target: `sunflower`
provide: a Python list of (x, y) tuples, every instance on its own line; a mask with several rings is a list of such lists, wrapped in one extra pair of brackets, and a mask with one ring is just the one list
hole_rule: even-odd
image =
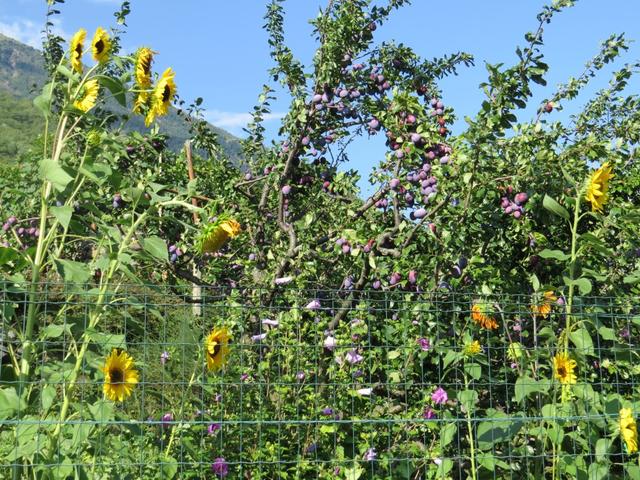
[(177, 90), (176, 85), (174, 80), (175, 74), (171, 68), (167, 68), (158, 81), (151, 95), (151, 105), (145, 121), (146, 126), (149, 126), (154, 120), (156, 116), (162, 116), (167, 114), (171, 103), (176, 94)]
[(574, 371), (577, 365), (576, 361), (568, 357), (568, 354), (563, 352), (555, 355), (553, 362), (555, 377), (559, 380), (561, 384), (566, 385), (575, 384), (578, 380)]
[(230, 337), (228, 330), (223, 327), (221, 328), (217, 328), (212, 330), (205, 340), (205, 353), (208, 369), (211, 371), (217, 371), (224, 363), (228, 354), (228, 344)]
[(498, 329), (498, 325), (495, 319), (490, 316), (486, 310), (485, 306), (479, 303), (475, 303), (472, 307), (472, 320), (481, 327), (490, 330)]
[(103, 370), (105, 377), (103, 388), (104, 393), (106, 397), (113, 401), (123, 401), (132, 393), (134, 386), (138, 383), (139, 379), (138, 371), (134, 369), (134, 362), (132, 357), (125, 352), (119, 349), (113, 349), (111, 353), (107, 358)]
[(620, 418), (619, 419), (620, 434), (626, 445), (628, 454), (632, 454), (638, 451), (637, 428), (636, 422), (633, 416), (633, 414), (630, 408), (622, 408), (619, 413)]
[(84, 84), (82, 88), (82, 93), (80, 97), (74, 102), (74, 106), (79, 110), (86, 113), (95, 106), (97, 100), (99, 89), (99, 85), (97, 79), (91, 79)]
[(213, 253), (217, 251), (230, 239), (234, 238), (240, 233), (241, 229), (240, 224), (234, 219), (227, 216), (223, 216), (216, 221), (216, 222), (208, 224), (202, 231), (197, 241), (198, 250), (202, 253)]
[(74, 35), (71, 40), (70, 49), (70, 58), (72, 69), (81, 74), (83, 69), (82, 61), (82, 57), (84, 53), (84, 44), (86, 37), (86, 33), (87, 33), (85, 29), (79, 29)]
[(143, 47), (138, 50), (135, 65), (135, 73), (136, 85), (139, 90), (133, 109), (134, 113), (140, 113), (143, 105), (146, 105), (149, 99), (149, 89), (151, 86), (151, 65), (153, 61), (154, 52), (147, 47)]
[(607, 201), (608, 197), (609, 180), (615, 175), (611, 174), (612, 167), (607, 161), (591, 175), (585, 196), (586, 200), (590, 202), (592, 206), (592, 211), (602, 211), (604, 205)]
[(464, 346), (464, 354), (468, 356), (474, 356), (482, 352), (482, 347), (479, 341), (477, 340), (476, 340)]
[(102, 27), (98, 27), (94, 35), (92, 42), (92, 52), (94, 60), (100, 63), (105, 63), (108, 59), (112, 44), (110, 38), (108, 34)]
[(541, 303), (532, 305), (531, 308), (533, 315), (544, 318), (547, 318), (551, 312), (552, 308), (552, 304), (557, 301), (557, 296), (555, 296), (553, 291), (548, 291), (543, 294), (543, 297)]

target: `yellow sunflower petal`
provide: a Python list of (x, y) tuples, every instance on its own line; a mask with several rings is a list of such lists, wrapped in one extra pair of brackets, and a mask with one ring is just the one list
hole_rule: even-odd
[(82, 63), (82, 57), (84, 53), (84, 44), (86, 37), (87, 33), (85, 29), (79, 29), (74, 35), (71, 40), (70, 47), (70, 60), (72, 69), (78, 73), (82, 73), (83, 68)]
[(92, 54), (94, 60), (100, 63), (105, 63), (109, 59), (109, 55), (111, 50), (112, 44), (111, 40), (108, 34), (102, 27), (98, 27), (94, 35), (92, 42)]

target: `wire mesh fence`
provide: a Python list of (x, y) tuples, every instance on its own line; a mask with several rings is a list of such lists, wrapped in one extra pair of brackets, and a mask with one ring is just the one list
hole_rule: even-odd
[(252, 290), (203, 288), (194, 293), (190, 287), (120, 286), (116, 291), (102, 292), (94, 286), (40, 285), (34, 363), (26, 380), (18, 375), (23, 352), (29, 288), (6, 282), (1, 289), (0, 478), (199, 478), (222, 477), (247, 479), (298, 478), (392, 479), (469, 478), (640, 478), (635, 420), (638, 404), (640, 301), (632, 298), (578, 298), (569, 303), (559, 295), (480, 296), (445, 292), (434, 294), (399, 291)]

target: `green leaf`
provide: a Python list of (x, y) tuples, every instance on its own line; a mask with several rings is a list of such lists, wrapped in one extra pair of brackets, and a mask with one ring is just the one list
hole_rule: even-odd
[(593, 342), (591, 336), (586, 328), (581, 328), (577, 330), (572, 332), (569, 337), (571, 341), (575, 346), (579, 353), (585, 355), (594, 355), (594, 347)]
[(609, 450), (612, 444), (612, 440), (607, 438), (601, 438), (596, 441), (595, 451), (596, 457), (596, 461), (601, 462), (605, 462), (607, 459)]
[(177, 473), (178, 469), (178, 464), (177, 460), (172, 457), (163, 457), (161, 460), (161, 464), (162, 478), (173, 479)]
[(520, 420), (509, 417), (499, 412), (495, 417), (482, 422), (478, 424), (476, 436), (478, 447), (482, 450), (488, 450), (493, 448), (495, 444), (510, 441), (517, 433), (521, 428), (524, 423)]
[(122, 107), (127, 108), (126, 101), (125, 89), (123, 84), (120, 80), (106, 76), (100, 75), (97, 76), (99, 83), (109, 90), (116, 100)]
[(77, 284), (83, 284), (91, 277), (91, 273), (87, 264), (70, 260), (55, 259), (55, 263), (59, 274), (64, 278), (66, 282)]
[(475, 380), (479, 380), (481, 377), (481, 366), (478, 364), (473, 362), (469, 362), (464, 364), (464, 370), (469, 376)]
[(16, 412), (24, 408), (25, 406), (23, 401), (21, 401), (16, 392), (15, 388), (7, 388), (5, 389), (0, 389), (0, 420), (4, 420), (9, 418), (13, 416)]
[(98, 400), (95, 404), (89, 405), (89, 409), (94, 420), (99, 423), (106, 423), (114, 419), (114, 407), (113, 403), (103, 400)]
[(625, 468), (628, 475), (631, 480), (640, 480), (640, 468), (638, 465), (628, 464)]
[(43, 412), (47, 412), (52, 406), (56, 396), (56, 390), (54, 386), (50, 385), (46, 385), (43, 389), (41, 395), (41, 406)]
[(609, 473), (609, 466), (606, 464), (597, 463), (593, 463), (589, 466), (588, 473), (588, 480), (601, 480), (608, 477)]
[(478, 393), (473, 390), (465, 390), (457, 393), (457, 398), (463, 407), (465, 412), (473, 412), (478, 401)]
[(59, 206), (61, 207), (54, 206), (50, 208), (51, 212), (57, 219), (64, 229), (68, 228), (73, 212), (73, 208), (69, 205)]
[(561, 261), (565, 261), (571, 258), (571, 255), (565, 253), (560, 250), (555, 250), (545, 249), (541, 251), (537, 254), (541, 257), (546, 259), (551, 258), (556, 259)]
[(570, 286), (572, 285), (577, 286), (580, 291), (580, 294), (584, 295), (588, 295), (592, 290), (592, 285), (591, 281), (584, 277), (574, 280), (569, 279), (568, 277), (564, 276), (563, 278), (565, 285)]
[(20, 253), (16, 250), (12, 248), (0, 246), (0, 265), (4, 265), (21, 257)]
[(51, 159), (43, 159), (40, 163), (40, 177), (52, 183), (51, 184), (59, 191), (63, 191), (66, 187), (73, 179), (59, 164)]
[(44, 86), (41, 94), (34, 98), (33, 103), (36, 108), (42, 113), (45, 118), (48, 118), (51, 114), (50, 108), (51, 100), (52, 85), (49, 83)]
[(457, 431), (456, 423), (448, 423), (440, 430), (440, 440), (441, 448), (446, 447), (453, 439)]
[(569, 212), (553, 198), (545, 194), (543, 201), (543, 207), (549, 211), (567, 220), (571, 219), (570, 218)]
[(526, 398), (529, 394), (534, 393), (546, 393), (550, 387), (550, 383), (548, 380), (538, 381), (526, 375), (521, 377), (516, 380), (515, 389), (515, 398), (516, 402), (520, 402)]
[(452, 469), (454, 465), (453, 460), (449, 458), (443, 458), (436, 472), (436, 478), (440, 479), (444, 478), (448, 478), (447, 475)]
[(104, 351), (108, 352), (114, 348), (123, 348), (125, 345), (125, 336), (121, 334), (114, 334), (104, 333), (98, 332), (93, 329), (87, 329), (86, 334), (89, 338), (102, 348)]
[(162, 261), (168, 261), (168, 252), (166, 242), (158, 236), (152, 236), (143, 240), (142, 244), (145, 251), (154, 257)]

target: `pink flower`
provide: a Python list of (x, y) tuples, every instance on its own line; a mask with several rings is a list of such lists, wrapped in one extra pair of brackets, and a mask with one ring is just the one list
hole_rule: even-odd
[(160, 356), (160, 361), (163, 366), (168, 360), (169, 360), (170, 356), (169, 352), (165, 351), (164, 350)]
[(214, 473), (220, 477), (226, 477), (228, 474), (228, 466), (225, 459), (223, 457), (219, 457), (214, 460), (214, 462), (212, 465), (212, 469)]
[(279, 321), (270, 319), (264, 319), (260, 322), (264, 325), (267, 325), (275, 328), (279, 326)]
[(419, 338), (417, 341), (421, 349), (421, 350), (426, 351), (430, 350), (431, 346), (428, 338)]
[(254, 342), (259, 342), (263, 340), (267, 337), (267, 333), (264, 333), (262, 334), (253, 335), (250, 339)]
[(362, 355), (358, 354), (356, 350), (350, 350), (345, 356), (345, 360), (351, 364), (355, 364), (360, 362), (364, 359)]
[(376, 460), (377, 456), (377, 454), (375, 448), (372, 447), (367, 450), (364, 456), (364, 460), (367, 461), (372, 461)]
[(324, 347), (329, 350), (333, 350), (337, 345), (337, 343), (336, 339), (332, 336), (327, 336), (324, 342)]
[(319, 299), (314, 299), (305, 306), (305, 309), (312, 310), (316, 310), (322, 307), (321, 306)]
[(435, 418), (435, 414), (433, 410), (429, 407), (426, 407), (423, 413), (423, 418), (429, 420)]
[(440, 387), (438, 387), (434, 392), (431, 397), (432, 401), (436, 404), (443, 404), (447, 402), (448, 400), (448, 396), (445, 390)]

